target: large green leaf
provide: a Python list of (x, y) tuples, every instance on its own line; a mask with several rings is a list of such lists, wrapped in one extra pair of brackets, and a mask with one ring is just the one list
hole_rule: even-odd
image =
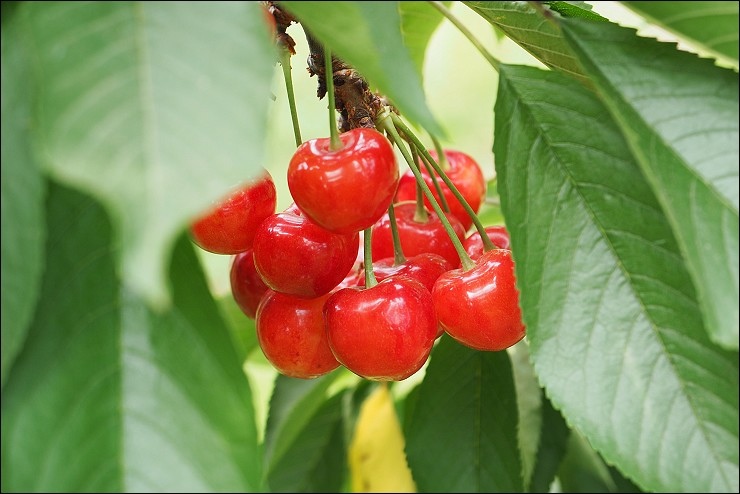
[[(277, 482), (281, 470), (286, 468), (285, 458), (294, 454), (294, 449), (302, 442), (315, 450), (320, 449), (328, 438), (316, 436), (307, 431), (315, 417), (328, 398), (327, 389), (344, 370), (338, 369), (328, 374), (314, 379), (301, 379), (278, 375), (275, 384), (270, 402), (265, 434), (264, 476), (263, 481), (270, 483)], [(289, 473), (298, 477), (298, 482), (305, 482), (306, 470), (302, 467), (298, 467)], [(312, 464), (309, 468), (317, 466)]]
[(116, 271), (111, 222), (100, 205), (86, 196), (59, 186), (52, 186), (47, 209), (48, 226), (47, 263), (38, 309), (25, 346), (2, 393), (2, 491), (122, 492), (127, 491), (255, 491), (259, 485), (260, 454), (249, 387), (198, 263), (190, 241), (182, 236), (176, 247), (170, 270), (174, 301), (169, 311), (154, 314), (138, 296), (120, 287)]
[[(533, 2), (489, 1), (466, 1), (465, 4), (484, 18), (495, 27), (501, 30), (511, 39), (548, 67), (565, 72), (582, 81), (587, 83), (588, 78), (583, 72), (571, 50), (563, 38), (557, 25), (549, 21), (533, 6)], [(571, 9), (580, 9), (575, 4)], [(556, 15), (549, 11), (550, 15)]]
[(434, 118), (425, 101), (420, 74), (408, 49), (404, 44), (401, 29), (400, 1), (282, 1), (279, 3), (297, 17), (319, 41), (329, 47), (340, 58), (359, 71), (368, 81), (393, 103), (406, 118), (436, 135), (443, 135), (443, 131)]
[(347, 479), (347, 448), (345, 442), (342, 417), (342, 404), (343, 394), (339, 393), (323, 401), (319, 409), (309, 416), (309, 420), (293, 441), (290, 448), (286, 452), (276, 463), (271, 465), (267, 480), (270, 492), (341, 492)]
[[(403, 1), (398, 3), (401, 20), (401, 29), (404, 45), (408, 48), (409, 53), (419, 75), (423, 76), (424, 63), (427, 47), (432, 36), (441, 23), (444, 19), (443, 15), (426, 1)], [(446, 7), (452, 2), (442, 2)]]
[(715, 346), (707, 336), (691, 280), (666, 217), (606, 107), (585, 87), (559, 73), (532, 68), (505, 66), (501, 70), (495, 114), (494, 150), (503, 210), (511, 237), (531, 355), (537, 374), (555, 407), (560, 410), (570, 425), (582, 432), (605, 459), (646, 489), (660, 491), (738, 491), (738, 355)]
[(263, 165), (266, 117), (273, 71), (274, 52), (258, 2), (28, 2), (26, 12), (39, 88), (38, 115), (39, 143), (47, 169), (59, 179), (88, 191), (110, 208), (121, 247), (123, 282), (151, 301), (163, 306), (167, 299), (165, 270), (173, 241), (188, 221), (238, 184), (255, 175)]
[(5, 2), (2, 7), (1, 59), (0, 63), (2, 86), (0, 90), (2, 127), (1, 134), (1, 170), (2, 274), (0, 295), (2, 327), (1, 379), (0, 383), (4, 386), (13, 362), (23, 343), (38, 295), (43, 266), (44, 222), (44, 185), (38, 165), (32, 155), (30, 138), (32, 90), (27, 63), (28, 54), (19, 31), (19, 24), (13, 3)]
[(511, 363), (507, 352), (479, 352), (465, 347), (445, 335), (435, 346), (415, 403), (405, 425), (407, 459), (419, 492), (522, 492), (521, 464), (517, 441), (518, 411)]
[(667, 214), (695, 285), (710, 337), (719, 344), (737, 351), (739, 342), (738, 265), (738, 165), (740, 158), (740, 118), (738, 110), (738, 73), (716, 67), (710, 61), (675, 49), (674, 45), (636, 36), (633, 30), (610, 24), (563, 22), (564, 32), (603, 96)]
[(737, 64), (738, 58), (738, 43), (739, 3), (727, 1), (691, 1), (675, 2), (653, 1), (626, 1), (622, 3), (651, 22), (693, 42), (707, 51), (733, 59)]

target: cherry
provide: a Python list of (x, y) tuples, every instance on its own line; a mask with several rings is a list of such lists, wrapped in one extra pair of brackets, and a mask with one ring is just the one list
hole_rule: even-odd
[(230, 271), (230, 282), (232, 295), (235, 301), (245, 315), (253, 319), (255, 318), (257, 308), (260, 301), (269, 288), (264, 282), (255, 267), (253, 257), (253, 252), (251, 248), (250, 250), (237, 254), (233, 259)]
[(246, 183), (227, 197), (219, 201), (210, 209), (190, 224), (190, 234), (193, 241), (201, 248), (212, 253), (228, 255), (243, 252), (251, 248), (256, 231), (263, 220), (275, 212), (277, 200), (276, 188), (271, 176), (267, 170), (263, 170), (259, 177)]
[(253, 254), (256, 269), (267, 286), (276, 291), (307, 298), (313, 298), (326, 294), (338, 285), (349, 272), (356, 260), (359, 247), (359, 237), (358, 233), (346, 234), (339, 234), (331, 232), (317, 225), (304, 216), (286, 211), (274, 214), (264, 220), (258, 229), (254, 239)]
[[(489, 226), (484, 229), (494, 246), (500, 249), (510, 249), (510, 238), (505, 226), (499, 225)], [(478, 231), (474, 229), (463, 242), (463, 247), (472, 260), (478, 258), (485, 251), (482, 239)]]
[(454, 269), (442, 275), (437, 279), (432, 292), (435, 308), (440, 324), (451, 337), (464, 345), (477, 350), (490, 351), (504, 350), (521, 340), (526, 335), (519, 305), (519, 295), (515, 282), (514, 265), (510, 250), (495, 249), (483, 253), (475, 262), (474, 266), (468, 270)]
[[(406, 259), (400, 263), (396, 263), (395, 258), (386, 258), (373, 262), (373, 271), (377, 281), (381, 281), (392, 276), (401, 275), (412, 278), (420, 282), (431, 292), (436, 281), (442, 274), (455, 268), (448, 260), (437, 254), (429, 253), (421, 253)], [(364, 274), (359, 272), (356, 285), (364, 287), (365, 283)], [(437, 334), (438, 338), (444, 332), (443, 328), (438, 324)]]
[[(449, 167), (443, 171), (459, 191), (474, 212), (478, 212), (485, 198), (487, 184), (479, 164), (469, 155), (460, 151), (452, 150), (445, 150), (444, 153)], [(450, 211), (462, 224), (466, 232), (470, 227), (474, 223), (465, 209), (449, 188), (435, 172), (435, 176), (447, 202)], [(416, 180), (412, 171), (408, 170), (401, 176), (395, 199), (397, 202), (416, 199)], [(435, 187), (434, 182), (423, 163), (420, 167), (421, 174), (438, 202), (439, 195)], [(437, 161), (438, 155), (435, 150), (430, 150), (429, 154)], [(427, 207), (431, 207), (429, 200), (425, 197), (425, 203)]]
[(256, 332), (259, 345), (268, 361), (281, 373), (291, 377), (307, 379), (316, 378), (333, 370), (340, 366), (329, 346), (323, 315), (323, 306), (329, 294), (309, 299), (268, 290), (258, 307), (256, 315)]
[[(456, 250), (440, 219), (435, 212), (426, 210), (426, 221), (420, 221), (416, 219), (416, 201), (405, 201), (394, 205), (397, 226), (402, 250), (405, 256), (410, 257), (423, 253), (435, 253), (448, 260), (454, 268), (460, 266), (460, 260)], [(374, 261), (388, 257), (393, 257), (394, 253), (390, 221), (387, 211), (373, 227), (372, 232), (372, 257)], [(445, 214), (457, 236), (462, 241), (465, 235), (464, 227), (452, 214)]]
[[(373, 262), (373, 272), (378, 282), (395, 275), (403, 275), (414, 279), (420, 282), (431, 292), (436, 281), (442, 274), (455, 268), (448, 260), (437, 254), (431, 253), (421, 253), (408, 258), (398, 265), (393, 257), (385, 258)], [(365, 283), (364, 275), (359, 277), (357, 285), (364, 287)]]
[(288, 166), (287, 179), (290, 192), (297, 206), (313, 221), (324, 228), (337, 233), (353, 233), (371, 227), (388, 208), (396, 191), (400, 174), (393, 150), (387, 138), (375, 129), (367, 128), (356, 128), (338, 135), (344, 147), (337, 150), (330, 149), (330, 138), (319, 138), (306, 141), (297, 148)]
[(352, 372), (366, 379), (382, 381), (401, 381), (416, 373), (427, 361), (437, 334), (438, 325), (430, 293), (421, 283), (406, 276), (392, 276), (369, 288), (345, 288), (337, 291), (330, 296), (323, 307), (329, 344), (337, 360)]

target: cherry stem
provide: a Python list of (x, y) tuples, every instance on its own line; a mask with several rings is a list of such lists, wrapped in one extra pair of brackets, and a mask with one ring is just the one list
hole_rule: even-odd
[[(418, 181), (416, 184), (416, 206), (414, 215), (413, 219), (418, 223), (427, 223), (429, 219), (428, 211), (425, 206), (424, 202), (423, 189)], [(412, 158), (416, 164), (418, 162), (418, 152), (414, 146), (411, 150), (412, 154)]]
[(329, 108), (330, 143), (330, 150), (335, 151), (342, 149), (343, 145), (338, 135), (334, 88), (334, 73), (331, 52), (326, 47), (324, 50), (325, 75)]
[(400, 240), (395, 213), (395, 208), (393, 204), (391, 204), (388, 211), (389, 215), (389, 220), (393, 244), (394, 250), (394, 265), (398, 266), (402, 264), (407, 260), (403, 252)]
[(281, 49), (280, 60), (283, 72), (292, 120), (294, 134), (297, 148), (303, 142), (301, 136), (293, 87), (290, 59), (291, 55), (287, 49)]
[(494, 70), (498, 72), (500, 71), (501, 62), (495, 58), (460, 20), (455, 17), (452, 13), (442, 2), (436, 1), (427, 1), (435, 8), (455, 26), (474, 46), (483, 56), (487, 60)]
[(423, 144), (411, 131), (403, 122), (400, 118), (392, 113), (390, 113), (390, 117), (394, 125), (398, 126), (412, 141), (415, 146), (419, 149), (422, 157), (428, 161), (466, 211), (476, 228), (481, 237), (485, 251), (496, 248), (488, 236), (483, 225), (475, 212), (453, 183), (427, 151)]
[(437, 159), (440, 166), (443, 170), (449, 170), (449, 164), (444, 151), (439, 141), (435, 136), (430, 134), (430, 136), (433, 142), (435, 149), (437, 153)]
[[(421, 160), (425, 167), (428, 173), (437, 192), (442, 209), (446, 212), (451, 212), (445, 195), (443, 192), (439, 183), (439, 178), (437, 173), (435, 173), (433, 168), (429, 161), (422, 153)], [(412, 146), (412, 149), (417, 149), (417, 146)]]
[(363, 257), (365, 280), (365, 287), (370, 288), (378, 284), (377, 280), (374, 274), (372, 260), (371, 243), (372, 227), (368, 227), (363, 232)]
[[(474, 267), (475, 263), (471, 259), (464, 249), (461, 242), (450, 223), (447, 217), (440, 207), (430, 188), (425, 182), (418, 167), (410, 153), (402, 143), (403, 141), (398, 132), (394, 124), (396, 120), (393, 116), (392, 112), (385, 110), (379, 116), (377, 123), (390, 135), (391, 139), (395, 142), (412, 171), (417, 181), (422, 187), (423, 191), (443, 225), (460, 259), (462, 270), (466, 271)], [(408, 129), (402, 129), (404, 133), (408, 133)]]

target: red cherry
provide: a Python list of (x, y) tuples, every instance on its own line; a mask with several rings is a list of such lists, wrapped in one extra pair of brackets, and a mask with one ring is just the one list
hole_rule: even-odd
[(275, 185), (268, 171), (263, 170), (262, 175), (258, 178), (247, 183), (226, 198), (218, 202), (214, 207), (194, 221), (190, 227), (191, 238), (201, 248), (212, 253), (228, 255), (243, 252), (251, 248), (256, 231), (263, 220), (275, 212), (277, 198)]
[[(445, 173), (474, 211), (478, 212), (485, 198), (487, 185), (480, 166), (472, 157), (465, 153), (453, 150), (444, 150), (448, 165)], [(443, 192), (451, 213), (460, 220), (466, 232), (474, 222), (446, 184), (434, 173)], [(416, 181), (413, 171), (409, 170), (401, 177), (395, 199), (397, 202), (416, 199)], [(439, 201), (439, 196), (435, 188), (434, 183), (425, 166), (421, 164), (420, 169), (425, 181), (430, 188), (435, 198)], [(437, 161), (438, 154), (433, 150), (429, 150), (430, 155)], [(431, 209), (430, 201), (425, 197), (425, 204)]]
[(306, 141), (297, 148), (289, 164), (287, 175), (288, 186), (295, 203), (310, 219), (324, 228), (339, 233), (351, 233), (366, 229), (374, 224), (388, 208), (395, 193), (399, 177), (399, 171), (394, 152), (387, 138), (375, 129), (367, 128), (356, 128), (339, 135), (344, 147), (336, 151), (330, 150), (330, 138), (320, 138)]
[(291, 377), (309, 379), (318, 377), (331, 371), (340, 365), (334, 356), (329, 346), (323, 316), (323, 306), (329, 294), (310, 299), (298, 297), (269, 290), (258, 307), (256, 315), (256, 331), (259, 345), (268, 361), (281, 373)]
[(515, 284), (514, 265), (510, 250), (495, 249), (483, 253), (475, 262), (475, 266), (467, 271), (458, 268), (441, 275), (437, 280), (432, 292), (435, 308), (440, 324), (449, 335), (464, 345), (477, 350), (490, 351), (504, 350), (521, 340), (525, 334), (525, 327), (522, 320), (519, 304), (519, 294)]
[(254, 319), (258, 305), (263, 296), (269, 288), (263, 281), (256, 269), (254, 263), (252, 249), (238, 254), (233, 259), (230, 271), (230, 282), (232, 295), (235, 301), (242, 311), (249, 317)]
[[(414, 279), (420, 282), (431, 292), (438, 277), (442, 274), (455, 268), (448, 260), (437, 254), (429, 253), (421, 253), (408, 258), (400, 264), (396, 264), (393, 257), (386, 258), (373, 262), (373, 272), (378, 282), (395, 275), (404, 275)], [(365, 283), (364, 272), (362, 272), (356, 285), (364, 287)]]
[[(442, 274), (455, 268), (448, 260), (437, 254), (429, 253), (421, 253), (407, 259), (400, 264), (396, 264), (394, 258), (386, 258), (373, 262), (373, 271), (377, 281), (381, 281), (392, 276), (399, 275), (410, 277), (420, 282), (431, 292), (436, 281)], [(364, 271), (360, 271), (357, 280), (357, 286), (365, 287), (365, 282)], [(442, 327), (438, 324), (437, 336), (439, 337), (444, 331)]]
[[(407, 258), (423, 253), (435, 253), (448, 260), (454, 268), (460, 266), (460, 260), (456, 250), (440, 219), (434, 211), (427, 210), (427, 222), (421, 222), (415, 220), (416, 204), (413, 200), (394, 204), (396, 220), (402, 251)], [(374, 261), (388, 257), (393, 257), (394, 253), (390, 221), (387, 211), (373, 227), (372, 232), (372, 257)], [(461, 242), (466, 234), (464, 228), (456, 218), (450, 214), (445, 214)]]
[[(510, 249), (510, 238), (508, 232), (504, 226), (499, 225), (489, 226), (484, 229), (487, 235), (496, 248), (503, 249)], [(485, 250), (480, 234), (477, 230), (473, 230), (463, 242), (463, 247), (472, 260), (478, 258)]]
[(363, 378), (382, 381), (401, 381), (416, 373), (427, 361), (437, 334), (438, 325), (429, 291), (420, 282), (404, 276), (393, 276), (382, 281), (370, 288), (344, 288), (331, 295), (324, 305), (324, 313), (330, 346), (337, 360), (348, 369)]
[(264, 220), (257, 231), (254, 241), (253, 252), (255, 267), (266, 285), (276, 291), (307, 298), (313, 298), (326, 294), (338, 285), (349, 272), (356, 259), (359, 246), (359, 235), (355, 233), (346, 235), (333, 233), (317, 225), (304, 216), (298, 215), (289, 212), (275, 213)]

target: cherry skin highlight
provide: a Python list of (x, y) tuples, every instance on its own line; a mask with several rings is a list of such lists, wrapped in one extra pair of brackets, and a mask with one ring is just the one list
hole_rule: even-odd
[(404, 276), (392, 276), (369, 288), (344, 288), (333, 293), (325, 303), (324, 314), (329, 344), (337, 360), (349, 370), (363, 378), (380, 381), (401, 381), (416, 373), (427, 361), (437, 334), (438, 325), (430, 293), (420, 282)]
[(333, 370), (340, 366), (329, 346), (323, 316), (323, 306), (329, 294), (310, 299), (298, 297), (269, 290), (258, 307), (256, 315), (256, 331), (259, 345), (268, 361), (281, 373), (287, 376), (305, 379), (316, 378)]
[(333, 233), (317, 225), (304, 216), (286, 212), (274, 214), (263, 221), (255, 236), (253, 250), (255, 266), (265, 284), (273, 290), (306, 298), (315, 298), (328, 293), (338, 285), (349, 272), (356, 260), (359, 247), (359, 237), (358, 233), (346, 234)]
[(488, 351), (500, 351), (512, 346), (525, 336), (525, 330), (519, 305), (519, 294), (515, 284), (514, 265), (510, 250), (494, 249), (484, 253), (475, 261), (475, 266), (469, 270), (455, 269), (440, 276), (435, 283), (432, 293), (436, 312), (441, 326), (453, 338), (464, 345), (477, 350)]
[(306, 141), (297, 148), (288, 166), (287, 179), (289, 190), (296, 204), (312, 221), (326, 229), (338, 233), (354, 233), (372, 226), (388, 208), (396, 191), (400, 174), (393, 150), (387, 138), (375, 129), (367, 128), (356, 128), (339, 135), (343, 147), (338, 150), (330, 150), (330, 138), (320, 138)]
[[(487, 185), (479, 164), (469, 155), (460, 151), (452, 150), (444, 150), (448, 165), (448, 169), (444, 170), (446, 175), (459, 191), (474, 212), (478, 212), (485, 198)], [(465, 209), (449, 188), (435, 172), (435, 176), (447, 202), (451, 213), (461, 222), (465, 231), (469, 229), (473, 222)], [(416, 179), (412, 171), (408, 169), (400, 179), (396, 197), (397, 202), (416, 199)], [(421, 174), (437, 201), (439, 202), (439, 196), (435, 187), (433, 179), (428, 172), (426, 166), (422, 163), (420, 167)], [(434, 160), (438, 162), (438, 155), (434, 149), (428, 152)], [(425, 204), (431, 209), (431, 204), (428, 199), (424, 197)]]
[[(483, 228), (487, 235), (496, 248), (503, 249), (510, 249), (510, 239), (507, 229), (502, 225), (496, 225)], [(463, 242), (463, 247), (466, 252), (473, 260), (478, 258), (485, 250), (481, 237), (478, 231), (474, 229)]]
[[(432, 253), (437, 254), (449, 261), (453, 268), (460, 266), (460, 260), (453, 243), (446, 231), (442, 222), (435, 212), (427, 210), (427, 221), (419, 221), (415, 220), (416, 206), (416, 201), (405, 201), (394, 205), (395, 216), (402, 250), (405, 256), (410, 257), (423, 253)], [(387, 212), (373, 225), (372, 238), (372, 261), (394, 256), (391, 228), (389, 216)], [(451, 214), (445, 214), (460, 242), (464, 239), (465, 231), (461, 223)]]

